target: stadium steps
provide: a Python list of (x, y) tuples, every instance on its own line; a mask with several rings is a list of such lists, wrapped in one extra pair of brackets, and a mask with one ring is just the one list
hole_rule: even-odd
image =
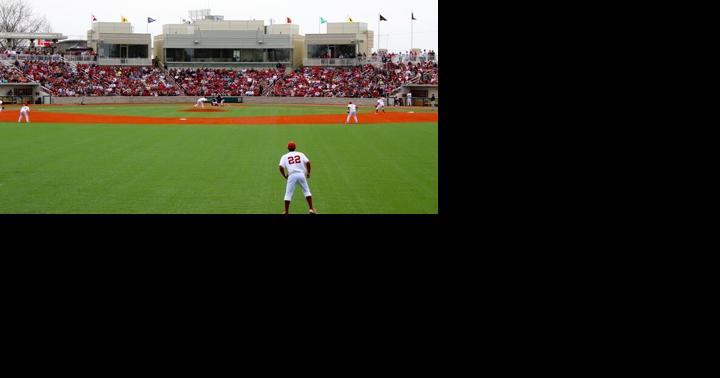
[(29, 83), (40, 84), (40, 90), (45, 93), (41, 93), (41, 95), (47, 96), (48, 95), (52, 95), (52, 93), (49, 88), (46, 87), (42, 85), (32, 77), (28, 76), (24, 71), (17, 68), (14, 64), (10, 63), (11, 61), (0, 60), (0, 64), (4, 66), (9, 69), (17, 72), (23, 76), (28, 79), (31, 79)]
[(270, 93), (272, 90), (272, 86), (271, 86), (269, 81), (267, 80), (262, 84), (265, 85), (263, 92), (261, 95), (261, 96), (268, 97)]
[(67, 60), (63, 60), (64, 63), (70, 66), (74, 69), (77, 70), (78, 61)]
[(174, 77), (162, 66), (157, 67), (162, 71), (166, 78), (168, 83), (172, 84), (173, 86), (177, 88), (181, 91), (183, 96), (187, 96), (186, 92), (185, 91), (181, 86), (177, 84)]

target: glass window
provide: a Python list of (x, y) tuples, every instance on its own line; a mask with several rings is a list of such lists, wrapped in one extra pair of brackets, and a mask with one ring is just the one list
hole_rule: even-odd
[(101, 44), (100, 47), (99, 56), (103, 58), (149, 58), (149, 49), (147, 45), (131, 45), (109, 44)]
[(250, 63), (277, 62), (289, 63), (291, 59), (291, 49), (166, 49), (166, 58), (168, 62), (246, 62)]
[(194, 49), (166, 49), (166, 57), (167, 61), (172, 62), (189, 62), (193, 60), (193, 55)]
[(264, 62), (290, 62), (291, 49), (267, 49), (265, 52), (265, 57)]
[(120, 56), (120, 45), (112, 44), (101, 44), (100, 47), (99, 56), (103, 58), (119, 58)]
[(149, 58), (149, 49), (147, 45), (128, 45), (128, 58), (141, 58), (145, 59)]
[(308, 45), (308, 58), (316, 59), (323, 58), (340, 58), (341, 56), (344, 58), (356, 58), (356, 45), (350, 44), (345, 44), (343, 45)]

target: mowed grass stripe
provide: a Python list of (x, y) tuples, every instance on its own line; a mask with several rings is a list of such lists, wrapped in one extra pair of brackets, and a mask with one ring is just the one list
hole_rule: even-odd
[[(325, 127), (312, 125), (254, 126), (183, 126), (36, 124), (24, 128), (11, 123), (0, 123), (0, 213), (127, 214), (277, 214), (281, 213), (285, 182), (276, 170), (288, 140), (298, 141), (300, 150), (312, 158), (314, 169), (310, 183), (319, 211), (328, 214), (408, 214), (437, 213), (437, 124), (402, 124)], [(307, 207), (298, 189), (292, 211), (303, 214)]]

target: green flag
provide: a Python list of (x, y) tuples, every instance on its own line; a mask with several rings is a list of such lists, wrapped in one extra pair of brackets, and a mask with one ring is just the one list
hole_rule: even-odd
[(328, 22), (324, 19), (325, 18), (320, 17), (320, 23), (323, 24)]

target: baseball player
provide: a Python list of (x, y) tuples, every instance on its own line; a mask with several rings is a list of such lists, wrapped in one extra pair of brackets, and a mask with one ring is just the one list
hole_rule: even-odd
[(412, 93), (408, 93), (407, 96), (407, 106), (413, 106), (412, 99)]
[(351, 102), (349, 102), (348, 109), (348, 116), (345, 124), (349, 124), (350, 121), (353, 116), (355, 120), (356, 125), (357, 124), (359, 123), (357, 115), (357, 105), (356, 105)]
[(384, 99), (380, 98), (377, 101), (376, 112), (378, 114), (381, 109), (385, 114), (385, 104)]
[(199, 99), (198, 100), (195, 106), (193, 107), (197, 108), (199, 105), (202, 108), (204, 108), (204, 103), (209, 101), (208, 100), (208, 99), (204, 97), (203, 97)]
[(212, 104), (212, 106), (215, 106), (219, 107), (224, 105), (224, 98), (220, 95), (218, 95), (215, 99)]
[(0, 111), (1, 113), (4, 108), (3, 105), (2, 107), (3, 102), (4, 101), (0, 100)]
[(279, 166), (280, 173), (287, 181), (287, 185), (285, 199), (285, 210), (284, 214), (288, 216), (290, 206), (296, 185), (300, 185), (309, 206), (309, 210), (310, 214), (317, 214), (313, 206), (312, 195), (307, 181), (310, 177), (311, 169), (311, 162), (304, 154), (296, 151), (296, 143), (291, 141), (288, 146), (289, 153), (283, 156), (280, 161)]
[(18, 124), (19, 122), (20, 124), (23, 117), (25, 118), (27, 123), (30, 123), (29, 116), (30, 109), (27, 105), (23, 105), (20, 110), (20, 116), (18, 120)]

